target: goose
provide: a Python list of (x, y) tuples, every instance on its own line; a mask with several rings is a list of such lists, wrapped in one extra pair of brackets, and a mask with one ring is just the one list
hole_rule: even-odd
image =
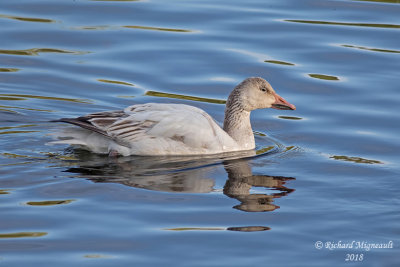
[(63, 118), (53, 121), (72, 124), (79, 127), (68, 128), (56, 135), (59, 140), (51, 142), (49, 144), (62, 144), (77, 145), (95, 153), (109, 154), (111, 156), (118, 156), (141, 155), (145, 156), (168, 155), (206, 155), (249, 150), (253, 150), (255, 146), (255, 140), (250, 121), (250, 111), (257, 109), (272, 108), (282, 110), (295, 110), (296, 107), (277, 94), (267, 81), (259, 77), (252, 77), (244, 80), (233, 89), (228, 98), (226, 104), (223, 128), (206, 112), (196, 107), (184, 104), (149, 103), (132, 105), (122, 110), (99, 112), (75, 118)]

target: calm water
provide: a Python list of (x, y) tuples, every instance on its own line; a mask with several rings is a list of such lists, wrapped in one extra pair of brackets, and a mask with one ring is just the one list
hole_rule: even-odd
[[(308, 0), (304, 1), (174, 0), (124, 1), (4, 0), (0, 5), (0, 266), (352, 266), (400, 266), (400, 198), (399, 135), (400, 1)], [(259, 110), (251, 113), (259, 156), (241, 159), (221, 158), (157, 158), (135, 157), (111, 159), (62, 146), (46, 146), (52, 132), (65, 125), (47, 123), (52, 119), (123, 107), (134, 103), (155, 102), (190, 104), (204, 109), (219, 121), (223, 120), (224, 100), (235, 85), (249, 76), (263, 76), (286, 99), (297, 106), (297, 111)], [(387, 243), (392, 241), (393, 248), (359, 248), (356, 244)], [(352, 248), (325, 248), (330, 244), (348, 244), (354, 241)], [(316, 241), (322, 241), (323, 248), (315, 249)]]

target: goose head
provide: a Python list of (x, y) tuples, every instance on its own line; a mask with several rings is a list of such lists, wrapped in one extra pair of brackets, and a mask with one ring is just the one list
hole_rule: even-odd
[(230, 96), (227, 104), (238, 104), (245, 110), (249, 112), (256, 109), (272, 108), (282, 110), (294, 110), (297, 108), (288, 102), (283, 98), (279, 96), (268, 82), (262, 78), (258, 77), (252, 77), (246, 79), (234, 88)]

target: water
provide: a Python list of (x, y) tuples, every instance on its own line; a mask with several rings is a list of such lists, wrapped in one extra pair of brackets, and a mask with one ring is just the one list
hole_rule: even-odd
[[(279, 266), (399, 266), (399, 172), (399, 65), (400, 1), (293, 1), (197, 1), (70, 1), (3, 1), (0, 5), (0, 186), (1, 211), (0, 230), (0, 265), (5, 266)], [(241, 159), (213, 158), (146, 158), (136, 157), (111, 159), (62, 146), (45, 146), (52, 139), (48, 134), (63, 126), (47, 122), (53, 119), (124, 107), (135, 103), (156, 102), (190, 104), (204, 109), (220, 122), (223, 118), (224, 102), (231, 89), (243, 79), (252, 76), (261, 76), (268, 79), (277, 92), (297, 107), (297, 111), (257, 110), (251, 114), (259, 156)], [(357, 244), (391, 242), (394, 248), (357, 248)], [(330, 244), (346, 244), (355, 241), (352, 248), (325, 248)], [(316, 250), (316, 241), (321, 241), (324, 247)]]

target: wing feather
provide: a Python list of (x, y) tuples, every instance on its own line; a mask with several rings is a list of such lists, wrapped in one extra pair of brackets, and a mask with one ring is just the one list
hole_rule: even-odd
[(93, 113), (82, 117), (74, 118), (64, 118), (57, 121), (70, 123), (95, 132), (113, 140), (119, 144), (130, 147), (140, 147), (144, 149), (150, 147), (153, 149), (162, 149), (172, 151), (183, 147), (189, 151), (192, 149), (197, 149), (224, 150), (226, 146), (235, 146), (233, 139), (224, 131), (220, 127), (209, 114), (198, 108), (191, 106), (180, 104), (161, 104), (149, 103), (130, 106), (123, 110)]

